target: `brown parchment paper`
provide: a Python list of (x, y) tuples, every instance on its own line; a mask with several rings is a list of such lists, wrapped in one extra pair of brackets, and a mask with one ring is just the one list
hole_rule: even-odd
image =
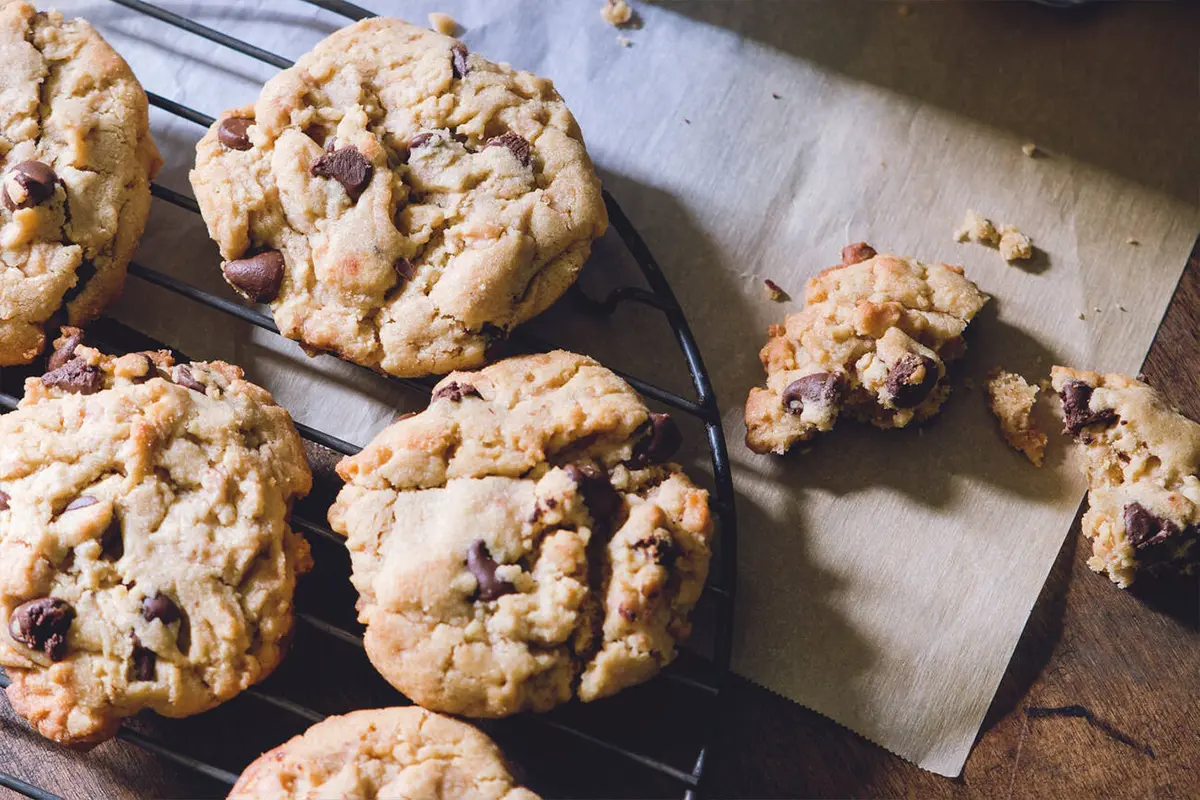
[[(618, 33), (600, 18), (601, 0), (372, 1), (371, 8), (422, 23), (430, 10), (452, 13), (472, 50), (552, 77), (578, 117), (605, 183), (646, 238), (690, 317), (722, 401), (739, 493), (740, 555), (735, 665), (742, 675), (830, 717), (929, 770), (958, 773), (1083, 492), (1072, 458), (1055, 438), (1045, 469), (1036, 470), (1003, 445), (977, 391), (958, 386), (938, 421), (926, 428), (886, 433), (847, 425), (802, 456), (754, 457), (741, 446), (741, 402), (762, 374), (756, 358), (768, 325), (799, 306), (768, 302), (761, 281), (769, 277), (801, 299), (805, 277), (834, 262), (843, 243), (864, 238), (878, 249), (960, 264), (994, 299), (975, 323), (964, 375), (978, 379), (996, 363), (1038, 379), (1055, 363), (1136, 372), (1200, 225), (1196, 209), (1197, 13), (1193, 3), (1108, 4), (1075, 14), (1019, 3), (889, 3), (735, 1), (636, 3), (643, 27)], [(418, 397), (329, 358), (307, 359), (296, 347), (133, 279), (113, 315), (197, 357), (239, 362), (304, 422), (362, 444), (398, 413), (419, 408)], [(63, 0), (63, 11), (89, 17), (130, 62), (147, 88), (211, 114), (251, 101), (274, 70), (111, 4)], [(539, 333), (676, 390), (688, 388), (670, 333), (653, 311), (623, 308), (611, 322), (588, 320), (562, 306), (534, 325)], [(344, 22), (300, 3), (247, 2), (170, 2), (168, 8), (293, 59)], [(197, 218), (157, 201), (138, 261), (223, 294), (217, 255)], [(1032, 235), (1040, 256), (1027, 266), (1007, 266), (995, 251), (950, 240), (968, 207)], [(184, 193), (199, 128), (154, 111), (153, 131), (167, 161), (159, 182)], [(597, 295), (629, 273), (628, 261), (611, 235), (599, 245), (583, 283)], [(696, 472), (706, 469), (706, 455), (695, 436), (687, 458)], [(1035, 141), (1046, 155), (1029, 159), (1019, 148)]]

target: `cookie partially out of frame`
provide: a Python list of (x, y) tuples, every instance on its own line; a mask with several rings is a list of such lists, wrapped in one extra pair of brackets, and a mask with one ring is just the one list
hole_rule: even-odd
[(63, 743), (91, 743), (112, 736), (123, 718), (147, 708), (175, 718), (208, 710), (266, 676), (278, 664), (291, 628), (295, 579), (310, 564), (307, 543), (286, 524), (291, 502), (308, 492), (312, 478), (290, 417), (264, 390), (242, 379), (241, 369), (219, 362), (177, 365), (162, 351), (109, 357), (79, 343), (78, 332), (67, 330), (42, 378), (29, 378), (18, 410), (0, 416), (0, 663), (12, 681), (6, 692), (13, 708), (45, 736)]
[(1092, 540), (1093, 554), (1088, 563), (1094, 571), (1106, 573), (1120, 588), (1131, 586), (1138, 574), (1170, 572), (1193, 573), (1200, 562), (1200, 424), (1178, 413), (1155, 389), (1140, 381), (1117, 374), (1104, 374), (1055, 366), (1052, 371), (1052, 382), (1061, 399), (1067, 433), (1075, 438), (1084, 452), (1089, 487), (1088, 508), (1082, 523), (1083, 532)]
[(899, 428), (935, 415), (949, 393), (945, 365), (965, 352), (963, 332), (988, 299), (959, 267), (942, 264), (926, 265), (914, 259), (876, 253), (870, 246), (859, 242), (843, 248), (841, 265), (827, 269), (808, 281), (804, 309), (787, 317), (783, 325), (771, 325), (770, 338), (759, 354), (767, 375), (766, 387), (751, 389), (745, 408), (746, 444), (754, 452), (779, 454), (830, 429), (842, 413), (883, 428)]
[(149, 133), (147, 96), (125, 62), (84, 20), (64, 20), (58, 12), (39, 13), (27, 2), (0, 4), (0, 59), (5, 71), (0, 100), (0, 366), (29, 363), (45, 349), (46, 337), (61, 324), (79, 325), (94, 318), (122, 289), (128, 264), (144, 229), (150, 205), (150, 182), (162, 161)]
[(342, 461), (337, 470), (347, 483), (328, 514), (332, 527), (347, 538), (368, 656), (383, 676), (420, 705), (435, 710), (478, 717), (498, 717), (524, 710), (544, 711), (576, 696), (588, 702), (650, 678), (675, 658), (677, 645), (690, 631), (689, 614), (701, 592), (708, 568), (712, 527), (707, 498), (670, 459), (680, 444), (680, 432), (667, 415), (653, 413), (621, 378), (588, 357), (559, 352), (508, 359), (474, 373), (453, 373), (439, 384), (426, 411), (393, 423), (359, 454)]
[(210, 233), (226, 260), (221, 268), (230, 285), (249, 299), (270, 304), (281, 332), (313, 351), (330, 351), (370, 368), (400, 376), (439, 374), (483, 364), (487, 345), (552, 304), (573, 282), (607, 221), (599, 184), (576, 122), (549, 80), (483, 59), (455, 39), (395, 19), (373, 18), (338, 31), (266, 84), (256, 105), (228, 111), (199, 143), (191, 181)]
[(246, 768), (228, 797), (232, 800), (324, 800), (329, 797), (368, 800), (539, 800), (536, 794), (517, 785), (496, 745), (482, 732), (468, 724), (415, 707), (360, 710), (327, 719), (263, 755)]

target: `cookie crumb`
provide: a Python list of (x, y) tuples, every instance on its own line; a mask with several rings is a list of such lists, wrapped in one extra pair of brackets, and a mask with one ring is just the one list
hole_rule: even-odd
[(902, 18), (907, 18), (912, 12), (912, 8), (907, 3), (898, 5), (897, 11), (898, 15)]
[(1129, 310), (1122, 304), (1118, 303), (1116, 306), (1119, 311), (1123, 312), (1127, 312)]
[(632, 47), (633, 44), (632, 40), (627, 37), (618, 35), (616, 38), (617, 43), (623, 47), (627, 48)]
[(768, 298), (775, 302), (786, 302), (791, 300), (790, 295), (771, 279), (765, 279), (764, 284)]
[(1140, 245), (1140, 241), (1137, 239), (1132, 237), (1126, 238), (1126, 244), (1133, 246), (1136, 246)]
[(1102, 308), (1098, 306), (1097, 306), (1093, 309), (1095, 313), (1102, 313)]
[(459, 31), (459, 26), (455, 19), (448, 14), (437, 12), (432, 12), (428, 14), (429, 23), (432, 29), (444, 35), (451, 36), (455, 36)]
[(683, 121), (685, 124), (690, 125), (691, 125), (691, 123), (690, 119), (684, 118)]
[(986, 388), (989, 408), (1000, 424), (1001, 432), (1009, 445), (1026, 456), (1030, 462), (1039, 468), (1043, 463), (1047, 437), (1036, 425), (1032, 418), (1032, 412), (1039, 389), (1031, 385), (1020, 375), (1005, 371), (997, 367), (989, 372)]
[(773, 99), (777, 100), (781, 99), (781, 97), (778, 93), (772, 92), (771, 95)]
[(636, 25), (636, 21), (633, 10), (626, 0), (607, 0), (601, 11), (603, 18), (611, 25), (618, 27), (632, 27)]
[(1085, 313), (1081, 311), (1077, 313), (1077, 318), (1080, 320), (1085, 320), (1086, 318)]
[(1033, 254), (1032, 242), (1028, 236), (1021, 232), (1014, 225), (1005, 225), (1001, 228), (998, 246), (1001, 255), (1008, 263), (1017, 260), (1029, 260)]
[(1040, 154), (1041, 152), (1035, 143), (1031, 142), (1022, 143), (1021, 149), (1024, 155), (1028, 157), (1033, 158)]
[(954, 235), (955, 240), (959, 242), (971, 241), (971, 242), (995, 246), (999, 243), (999, 234), (991, 221), (974, 210), (968, 210), (962, 224)]

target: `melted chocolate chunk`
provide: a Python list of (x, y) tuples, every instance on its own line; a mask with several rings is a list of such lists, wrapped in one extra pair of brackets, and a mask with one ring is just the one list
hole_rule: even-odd
[(353, 144), (342, 148), (325, 152), (312, 163), (310, 171), (313, 176), (335, 179), (342, 185), (352, 200), (356, 200), (369, 183), (373, 172), (373, 166)]
[(411, 151), (427, 145), (434, 139), (435, 134), (431, 132), (422, 132), (413, 136), (408, 143), (408, 149)]
[[(891, 395), (893, 404), (898, 408), (913, 408), (925, 400), (933, 390), (939, 379), (938, 366), (932, 359), (914, 354), (908, 353), (893, 365), (885, 380), (885, 387)], [(923, 365), (924, 377), (917, 383), (911, 383), (910, 379)]]
[(266, 303), (274, 301), (278, 296), (283, 281), (285, 261), (280, 251), (266, 251), (250, 257), (225, 262), (221, 269), (227, 282), (242, 295), (255, 302)]
[(788, 385), (783, 392), (782, 399), (784, 410), (795, 415), (801, 414), (806, 404), (827, 406), (836, 404), (841, 401), (845, 391), (845, 380), (839, 375), (826, 372), (820, 372), (801, 377)]
[(247, 133), (249, 127), (255, 123), (253, 119), (238, 117), (228, 117), (220, 122), (217, 132), (220, 143), (228, 149), (243, 151), (250, 149), (252, 145)]
[(174, 382), (178, 385), (201, 394), (206, 394), (206, 386), (195, 378), (190, 368), (186, 365), (181, 365), (176, 368), (174, 376)]
[(159, 592), (152, 597), (145, 597), (142, 604), (142, 616), (148, 622), (157, 619), (168, 625), (177, 621), (181, 618), (182, 614), (176, 603), (163, 593)]
[(394, 262), (393, 266), (400, 280), (406, 282), (412, 280), (416, 273), (416, 267), (406, 258), (401, 257)]
[(135, 635), (131, 663), (131, 674), (134, 681), (151, 681), (155, 679), (155, 670), (157, 657), (154, 652), (143, 646)]
[(29, 208), (37, 205), (51, 197), (58, 178), (54, 170), (44, 163), (34, 160), (29, 160), (15, 164), (5, 181), (2, 198), (5, 206), (10, 210)]
[(630, 546), (634, 549), (646, 550), (657, 564), (669, 570), (674, 566), (680, 554), (680, 550), (677, 544), (671, 539), (653, 537), (636, 541)]
[(661, 463), (667, 461), (682, 446), (682, 436), (677, 425), (669, 414), (651, 413), (648, 422), (643, 427), (648, 429), (634, 448), (629, 464), (636, 468), (641, 468), (653, 463)]
[(1088, 384), (1081, 381), (1073, 380), (1066, 382), (1059, 394), (1064, 412), (1065, 432), (1073, 436), (1078, 436), (1086, 426), (1097, 424), (1107, 426), (1116, 422), (1118, 418), (1115, 410), (1107, 409), (1092, 411), (1089, 406), (1094, 389)]
[(49, 388), (57, 388), (69, 393), (87, 395), (97, 393), (102, 387), (102, 377), (99, 368), (90, 365), (81, 358), (75, 358), (58, 368), (48, 372), (41, 377), (42, 384)]
[(83, 343), (83, 335), (80, 333), (74, 333), (68, 337), (61, 345), (57, 347), (51, 355), (48, 361), (48, 370), (53, 371), (61, 368), (74, 358), (74, 353), (76, 348)]
[(610, 530), (615, 518), (624, 506), (621, 496), (612, 485), (607, 474), (594, 466), (569, 464), (563, 469), (579, 489), (585, 504), (597, 527), (606, 532)]
[(8, 510), (9, 506), (10, 496), (6, 493), (0, 490), (0, 511)]
[(436, 391), (431, 398), (431, 402), (442, 399), (448, 399), (454, 402), (459, 402), (466, 397), (482, 397), (473, 385), (452, 381)]
[(53, 661), (59, 661), (66, 656), (67, 634), (76, 613), (70, 604), (57, 598), (43, 597), (23, 603), (14, 610), (10, 618), (9, 627), (10, 636), (16, 641), (36, 650), (40, 650)]
[(455, 78), (463, 78), (469, 73), (468, 50), (461, 42), (456, 42), (451, 48), (451, 61), (452, 71)]
[(510, 131), (486, 141), (485, 148), (499, 146), (507, 148), (517, 159), (523, 165), (527, 167), (531, 165), (531, 146), (529, 142), (517, 133)]
[(1172, 522), (1154, 514), (1138, 503), (1132, 503), (1125, 506), (1123, 514), (1127, 537), (1136, 549), (1140, 550), (1161, 544), (1169, 538), (1178, 536), (1180, 528)]
[(502, 596), (516, 591), (515, 586), (510, 582), (497, 578), (496, 571), (499, 565), (492, 559), (484, 541), (476, 538), (471, 544), (468, 550), (466, 561), (469, 570), (477, 580), (478, 586), (476, 599), (488, 602), (495, 600)]

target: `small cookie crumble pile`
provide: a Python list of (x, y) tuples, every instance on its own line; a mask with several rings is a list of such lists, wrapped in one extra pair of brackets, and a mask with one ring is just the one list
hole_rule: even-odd
[(842, 412), (881, 428), (897, 428), (934, 416), (949, 393), (944, 364), (961, 356), (965, 350), (963, 332), (988, 299), (955, 265), (926, 265), (910, 258), (879, 254), (863, 242), (844, 247), (841, 265), (823, 271), (807, 283), (805, 308), (770, 328), (770, 339), (759, 354), (767, 375), (767, 387), (751, 389), (745, 409), (746, 445), (755, 452), (782, 454), (794, 445), (830, 429)]
[(1083, 532), (1092, 540), (1093, 554), (1088, 564), (1094, 571), (1106, 573), (1122, 589), (1132, 584), (1138, 574), (1174, 571), (1192, 575), (1200, 559), (1200, 425), (1172, 408), (1155, 389), (1140, 381), (1120, 375), (1077, 370), (1057, 366), (1052, 369), (1052, 384), (1061, 399), (1066, 431), (1081, 445), (1086, 461), (1089, 507), (1083, 519)]
[(471, 725), (415, 707), (362, 710), (325, 719), (282, 745), (266, 753), (246, 768), (229, 795), (229, 800), (317, 800), (327, 798), (442, 800), (539, 800), (536, 794), (517, 785), (498, 747), (485, 735)]
[(165, 351), (110, 357), (83, 345), (79, 331), (66, 328), (43, 376), (26, 380), (25, 395), (16, 411), (0, 416), (0, 632), (0, 661), (12, 682), (6, 691), (12, 706), (44, 736), (65, 743), (97, 742), (114, 735), (122, 719), (147, 708), (176, 718), (205, 711), (264, 678), (280, 660), (292, 626), (292, 597), (297, 575), (310, 567), (307, 542), (286, 525), (291, 503), (309, 491), (311, 477), (300, 440), (287, 413), (264, 390), (243, 380), (241, 369), (219, 362), (176, 365)]
[(652, 413), (624, 381), (590, 358), (561, 352), (507, 359), (475, 373), (453, 373), (439, 384), (426, 411), (393, 423), (359, 454), (342, 461), (337, 470), (347, 483), (328, 514), (332, 528), (347, 537), (368, 656), (383, 676), (420, 705), (434, 710), (477, 717), (500, 717), (526, 710), (545, 711), (576, 696), (590, 702), (651, 678), (676, 657), (676, 644), (690, 633), (689, 615), (704, 586), (713, 530), (706, 495), (669, 459), (681, 445), (680, 432), (668, 415)]
[(1020, 375), (995, 368), (989, 373), (985, 386), (990, 410), (998, 420), (1003, 436), (1010, 446), (1023, 454), (1036, 466), (1042, 466), (1047, 440), (1046, 434), (1037, 427), (1032, 415), (1039, 388), (1031, 385)]
[(957, 242), (970, 242), (996, 248), (1007, 262), (1032, 259), (1033, 248), (1031, 239), (1011, 224), (1004, 224), (998, 227), (976, 211), (971, 210), (966, 213), (963, 223), (953, 236)]
[(606, 0), (605, 4), (601, 9), (601, 13), (606, 22), (616, 27), (630, 26), (635, 24), (634, 12), (632, 8), (626, 0)]

